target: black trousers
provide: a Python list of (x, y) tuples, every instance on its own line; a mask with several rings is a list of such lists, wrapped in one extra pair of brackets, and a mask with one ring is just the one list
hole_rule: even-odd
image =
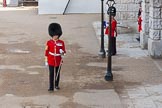
[(111, 37), (112, 43), (112, 47), (111, 52), (112, 50), (112, 55), (116, 55), (116, 37)]
[[(53, 91), (54, 87), (54, 83), (56, 88), (57, 86), (58, 88), (59, 84), (60, 76), (60, 71), (59, 74), (58, 73), (59, 67), (58, 65), (58, 67), (50, 66), (49, 67), (49, 89), (52, 89)], [(56, 75), (58, 74), (58, 76)]]

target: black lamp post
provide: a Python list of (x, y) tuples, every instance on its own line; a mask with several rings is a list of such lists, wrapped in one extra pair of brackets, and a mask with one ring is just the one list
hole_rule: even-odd
[(105, 53), (104, 44), (104, 10), (103, 1), (105, 0), (101, 0), (101, 46), (100, 50), (99, 55), (100, 56), (103, 58), (105, 58), (105, 54), (107, 53)]
[(111, 21), (111, 16), (115, 16), (116, 14), (116, 8), (112, 6), (115, 4), (114, 0), (108, 0), (107, 3), (109, 7), (107, 12), (109, 16), (109, 32), (108, 36), (109, 34), (108, 38), (109, 36), (108, 49), (108, 58), (107, 69), (105, 77), (106, 82), (107, 81), (113, 81), (112, 66), (112, 52), (111, 54), (112, 50), (112, 41), (111, 34), (112, 36), (111, 29), (112, 29), (111, 25), (112, 19)]

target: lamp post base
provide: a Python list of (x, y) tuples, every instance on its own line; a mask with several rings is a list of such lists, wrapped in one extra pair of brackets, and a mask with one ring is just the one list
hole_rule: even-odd
[(112, 72), (110, 72), (108, 71), (105, 76), (105, 80), (108, 81), (113, 81), (113, 76)]
[(105, 51), (101, 51), (98, 53), (99, 57), (105, 58), (106, 56), (106, 52)]

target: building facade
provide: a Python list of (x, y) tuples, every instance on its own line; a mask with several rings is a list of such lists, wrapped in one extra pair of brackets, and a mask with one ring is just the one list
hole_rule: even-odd
[[(142, 49), (148, 49), (148, 52), (151, 57), (156, 58), (162, 58), (162, 0), (142, 0), (142, 26), (142, 30), (140, 33), (140, 45)], [(41, 14), (56, 14), (71, 13), (100, 13), (101, 11), (101, 0), (72, 0), (74, 1), (66, 0), (29, 0), (30, 1), (34, 1), (38, 2), (38, 13)], [(113, 0), (116, 2), (115, 6), (117, 10), (117, 14), (116, 19), (123, 21), (127, 20), (128, 21), (137, 21), (137, 15), (139, 7), (139, 4), (138, 4), (141, 0)], [(28, 0), (6, 0), (9, 7), (10, 6), (17, 6), (21, 3)], [(105, 12), (106, 14), (107, 10), (107, 6), (106, 4), (107, 0), (104, 0)]]
[(144, 0), (142, 4), (143, 8), (143, 18), (144, 16), (143, 23), (143, 27), (144, 29), (142, 30), (141, 37), (143, 40), (141, 43), (141, 46), (145, 48), (145, 46), (148, 46), (148, 51), (151, 57), (152, 56), (154, 58), (162, 58), (162, 0)]
[(142, 49), (148, 49), (148, 52), (151, 57), (156, 58), (162, 58), (162, 0), (143, 0), (142, 3), (142, 30), (140, 34), (140, 45)]
[[(151, 57), (156, 58), (162, 58), (162, 0), (113, 0), (116, 2), (115, 6), (117, 10), (117, 14), (116, 19), (124, 21), (124, 20), (131, 21), (137, 21), (137, 19), (138, 15), (137, 15), (139, 7), (139, 2), (142, 1), (142, 30), (140, 33), (140, 45), (142, 49), (148, 49), (148, 52)], [(67, 13), (100, 13), (101, 11), (101, 0), (72, 0), (74, 1), (66, 0), (39, 0), (39, 4), (38, 2), (39, 7), (38, 10), (39, 14), (63, 14), (64, 12)], [(107, 10), (107, 6), (106, 4), (107, 0), (104, 1), (105, 9), (105, 14)]]

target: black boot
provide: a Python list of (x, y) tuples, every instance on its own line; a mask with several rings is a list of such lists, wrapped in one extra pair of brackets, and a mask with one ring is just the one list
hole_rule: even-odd
[(135, 39), (138, 40), (136, 41), (140, 42), (140, 37), (139, 37)]

